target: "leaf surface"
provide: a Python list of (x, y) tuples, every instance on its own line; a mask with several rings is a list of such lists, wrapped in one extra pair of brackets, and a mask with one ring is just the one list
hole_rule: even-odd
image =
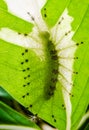
[[(8, 91), (17, 101), (23, 105), (32, 112), (43, 119), (59, 129), (60, 130), (74, 130), (76, 129), (81, 118), (85, 112), (86, 108), (88, 104), (89, 90), (89, 78), (88, 80), (89, 74), (88, 70), (89, 62), (89, 49), (88, 45), (89, 41), (88, 35), (89, 31), (89, 27), (88, 23), (89, 19), (89, 12), (88, 1), (77, 3), (81, 0), (75, 0), (77, 1), (71, 0), (72, 1), (67, 0), (66, 2), (62, 1), (62, 2), (52, 0), (48, 0), (42, 9), (42, 15), (46, 22), (48, 28), (54, 27), (54, 31), (56, 27), (56, 33), (57, 38), (50, 40), (54, 40), (53, 42), (54, 46), (59, 39), (59, 45), (63, 44), (62, 47), (65, 48), (65, 45), (68, 41), (68, 45), (64, 52), (64, 56), (68, 55), (66, 59), (66, 63), (63, 70), (62, 77), (63, 83), (67, 82), (67, 86), (71, 87), (71, 93), (69, 96), (69, 92), (70, 89), (66, 90), (66, 85), (62, 85), (60, 79), (57, 83), (55, 92), (52, 88), (50, 91), (50, 86), (54, 84), (52, 78), (55, 78), (56, 76), (52, 74), (53, 69), (57, 68), (57, 66), (53, 60), (51, 60), (49, 52), (55, 47), (49, 45), (49, 36), (54, 32), (49, 30), (50, 34), (45, 31), (41, 33), (37, 32), (35, 34), (35, 38), (28, 35), (31, 32), (33, 25), (14, 16), (6, 11), (7, 10), (0, 9), (1, 13), (0, 22), (1, 31), (0, 48), (0, 85)], [(67, 80), (69, 70), (72, 75), (72, 83), (73, 81), (72, 87), (69, 80)], [(72, 70), (70, 70), (71, 66), (67, 65), (69, 60), (73, 60)], [(72, 55), (72, 48), (74, 48), (77, 47), (76, 52)], [(68, 12), (68, 16), (63, 12), (66, 8), (67, 7)], [(63, 22), (62, 20), (58, 26), (57, 24), (62, 16), (63, 17)], [(71, 28), (68, 28), (70, 23), (70, 19), (72, 19)], [(63, 36), (60, 42), (60, 38), (59, 34)], [(54, 92), (53, 96), (48, 94)], [(68, 50), (69, 56), (67, 53), (66, 49), (70, 49)], [(74, 43), (71, 48), (71, 42)], [(47, 14), (47, 18), (43, 15)], [(62, 40), (65, 40), (64, 45)], [(61, 16), (62, 12), (65, 14)], [(3, 35), (6, 34), (7, 38)], [(5, 31), (5, 27), (9, 27), (6, 29)], [(8, 31), (8, 28), (12, 29)], [(67, 58), (71, 56), (73, 58)], [(79, 57), (76, 59), (73, 57)], [(28, 40), (31, 38), (32, 41)], [(22, 34), (17, 34), (20, 32)], [(64, 22), (64, 25), (61, 23)], [(61, 65), (58, 66), (61, 68)], [(9, 31), (11, 31), (10, 35)], [(66, 33), (68, 33), (67, 35), (66, 37)], [(79, 73), (72, 73), (77, 72)], [(79, 11), (79, 17), (78, 13)], [(22, 42), (21, 40), (22, 37)], [(60, 69), (59, 72), (60, 74)]]
[(12, 109), (2, 102), (0, 102), (0, 130), (1, 128), (1, 124), (9, 124), (7, 125), (11, 124), (16, 125), (29, 126), (29, 130), (31, 128), (34, 128), (34, 130), (39, 130), (39, 128), (32, 122), (25, 117), (20, 114)]

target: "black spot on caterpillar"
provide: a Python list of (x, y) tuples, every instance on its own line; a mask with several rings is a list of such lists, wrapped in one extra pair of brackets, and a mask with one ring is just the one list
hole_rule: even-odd
[(29, 35), (25, 33), (24, 36), (28, 36)]
[(54, 115), (52, 115), (52, 118), (54, 118)]
[(25, 98), (25, 95), (23, 95), (22, 98)]
[(25, 52), (28, 52), (28, 49), (25, 49)]
[(25, 94), (28, 95), (29, 95), (29, 93)]
[(27, 77), (24, 77), (25, 80)]
[(44, 14), (45, 19), (47, 16), (47, 14)]
[(23, 85), (24, 88), (26, 85)]
[(24, 54), (25, 53), (22, 53), (22, 57)]
[(32, 107), (32, 105), (31, 103), (29, 107)]
[(56, 119), (54, 119), (54, 122), (56, 122)]
[(26, 52), (27, 54), (28, 50), (29, 49), (25, 49), (25, 52), (22, 52), (21, 55), (24, 56)]
[(46, 8), (43, 9), (46, 10)]
[(29, 82), (26, 84), (29, 85), (31, 83)]
[(30, 75), (27, 76), (30, 77)]
[(25, 62), (28, 62), (30, 60), (26, 59)]
[(35, 18), (29, 13), (31, 12), (27, 12), (27, 14), (31, 17), (32, 21), (35, 21)]
[[(23, 78), (26, 79), (30, 77), (30, 75), (26, 75), (28, 76)], [(28, 70), (29, 70), (29, 69), (28, 68)]]
[(27, 69), (28, 70), (30, 70), (29, 66)]
[(27, 70), (24, 69), (21, 71), (25, 72)]
[(47, 10), (48, 9), (44, 8), (44, 16), (46, 19), (47, 15)]
[(24, 98), (27, 96), (29, 96), (29, 92), (26, 93), (26, 94), (21, 97)]
[(21, 62), (21, 64), (24, 64), (24, 62)]

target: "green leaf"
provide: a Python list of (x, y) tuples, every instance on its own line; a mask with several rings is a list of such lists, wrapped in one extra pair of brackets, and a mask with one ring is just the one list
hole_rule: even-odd
[(89, 130), (89, 123), (88, 123), (85, 129), (83, 130)]
[(3, 97), (10, 98), (11, 97), (4, 89), (0, 87), (0, 97), (2, 97), (5, 98)]
[(87, 107), (87, 111), (82, 118), (79, 124), (77, 129), (80, 130), (84, 129), (88, 124), (89, 120), (89, 112)]
[(11, 13), (7, 12), (8, 11), (4, 8), (2, 2), (0, 5), (0, 28), (3, 27), (9, 27), (11, 29), (16, 31), (20, 33), (28, 33), (32, 31), (33, 24), (32, 26), (32, 24), (25, 21), (20, 18), (17, 17), (12, 15)]
[(5, 2), (3, 1), (5, 0), (0, 0), (0, 8), (5, 9), (3, 10), (7, 10), (7, 6)]
[[(74, 20), (72, 24), (72, 26), (73, 30), (77, 31), (77, 29), (81, 26), (79, 25), (83, 22), (82, 21), (84, 18), (86, 14), (88, 8), (88, 4), (84, 1), (82, 0), (82, 2), (79, 1), (81, 0), (74, 0), (76, 1), (72, 0), (68, 7), (69, 11), (69, 15), (73, 16)], [(79, 3), (79, 4), (76, 3), (80, 2)], [(78, 12), (78, 16), (77, 14)]]
[[(35, 125), (36, 124), (32, 122), (24, 116), (15, 111), (8, 106), (2, 102), (0, 102), (0, 124), (7, 124), (9, 125), (10, 124), (16, 125), (29, 126), (29, 130), (30, 128), (30, 127), (35, 129), (38, 130), (40, 129)], [(1, 125), (0, 125), (0, 129), (1, 129)]]
[[(89, 66), (89, 47), (88, 42), (89, 44), (89, 39), (88, 35), (89, 31), (88, 32), (89, 28), (88, 24), (89, 12), (89, 6), (85, 4), (82, 1), (82, 3), (78, 5), (82, 7), (76, 7), (74, 6), (76, 11), (75, 14), (71, 14), (74, 16), (75, 20), (72, 24), (76, 31), (74, 35), (73, 40), (77, 42), (75, 43), (83, 43), (84, 45), (78, 48), (76, 52), (76, 56), (79, 58), (77, 62), (74, 63), (74, 70), (78, 72), (78, 75), (77, 76), (73, 76), (74, 84), (75, 88), (74, 86), (72, 91), (74, 94), (74, 98), (71, 99), (73, 109), (72, 112), (72, 120), (73, 124), (72, 127), (75, 127), (73, 128), (71, 128), (75, 130), (75, 128), (76, 124), (77, 126), (79, 122), (84, 113), (85, 110), (86, 112), (86, 108), (88, 104), (89, 92), (88, 85), (89, 87), (89, 78), (88, 80), (89, 74), (88, 68)], [(77, 13), (80, 8), (81, 15), (80, 13), (79, 17), (80, 16), (78, 20), (78, 16)], [(75, 5), (76, 5), (77, 2), (74, 1)], [(76, 19), (75, 17), (76, 14)], [(83, 14), (82, 12), (83, 10)], [(84, 9), (85, 8), (87, 9)]]
[(47, 2), (43, 8), (42, 9), (42, 15), (44, 19), (49, 27), (53, 27), (56, 23), (59, 18), (67, 6), (70, 2), (70, 0), (61, 0), (63, 1), (55, 0), (57, 1), (53, 0), (47, 0)]
[[(61, 130), (75, 130), (78, 126), (79, 121), (80, 122), (81, 118), (85, 112), (87, 105), (88, 105), (89, 89), (88, 84), (89, 86), (89, 73), (88, 69), (89, 63), (89, 46), (88, 48), (89, 38), (88, 34), (89, 32), (89, 27), (88, 23), (89, 19), (89, 8), (87, 2), (89, 1), (83, 1), (79, 4), (80, 0), (75, 0), (70, 1), (68, 0), (60, 2), (61, 1), (48, 0), (45, 5), (42, 9), (42, 15), (46, 22), (47, 26), (51, 28), (42, 32), (39, 28), (40, 28), (35, 18), (35, 16), (31, 16), (32, 19), (35, 26), (33, 30), (32, 29), (33, 25), (29, 23), (20, 19), (5, 11), (1, 9), (0, 26), (1, 27), (0, 36), (1, 37), (0, 42), (0, 85), (14, 97), (17, 101), (23, 105), (29, 110), (49, 123), (54, 126)], [(44, 14), (48, 16), (44, 18)], [(28, 33), (32, 31), (31, 35)]]

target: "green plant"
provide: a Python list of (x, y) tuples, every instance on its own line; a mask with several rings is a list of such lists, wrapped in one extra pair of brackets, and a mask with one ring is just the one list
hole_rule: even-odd
[[(0, 3), (0, 65), (0, 84), (16, 101), (22, 105), (36, 116), (44, 120), (60, 130), (76, 130), (83, 115), (84, 115), (88, 105), (89, 89), (88, 87), (89, 83), (88, 75), (89, 53), (88, 43), (89, 39), (88, 37), (89, 29), (88, 20), (89, 22), (89, 13), (88, 0), (65, 0), (60, 1), (58, 0), (36, 1), (38, 0), (30, 1), (32, 0), (23, 1), (24, 5), (25, 6), (21, 5), (22, 1), (16, 1), (11, 2), (10, 0), (1, 0)], [(14, 7), (16, 3), (17, 9), (16, 11)]]

